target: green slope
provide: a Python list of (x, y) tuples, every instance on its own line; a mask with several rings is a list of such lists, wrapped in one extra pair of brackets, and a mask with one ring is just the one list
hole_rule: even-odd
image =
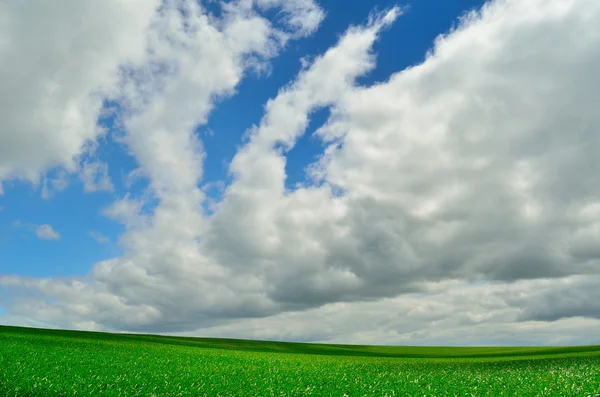
[(158, 397), (165, 396), (194, 397), (257, 396), (324, 396), (346, 397), (365, 396), (473, 396), (600, 396), (600, 346), (574, 347), (402, 347), (311, 344), (224, 339), (194, 338), (52, 330), (0, 326), (0, 397), (56, 397), (71, 396), (108, 397), (135, 396)]
[(557, 355), (600, 352), (600, 345), (588, 346), (517, 347), (463, 347), (425, 346), (383, 346), (280, 342), (219, 338), (181, 337), (140, 334), (106, 333), (96, 332), (31, 328), (6, 326), (0, 326), (0, 334), (5, 333), (100, 340), (109, 341), (138, 342), (156, 343), (203, 348), (265, 352), (346, 356), (391, 357), (418, 358), (506, 358), (515, 357)]

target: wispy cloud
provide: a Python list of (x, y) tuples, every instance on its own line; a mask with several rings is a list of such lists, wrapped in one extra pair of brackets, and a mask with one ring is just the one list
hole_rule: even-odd
[(35, 228), (35, 233), (38, 238), (45, 240), (58, 240), (61, 236), (55, 231), (51, 225), (47, 224), (43, 224), (41, 225), (37, 225)]
[(108, 164), (97, 161), (83, 163), (79, 172), (79, 179), (84, 183), (84, 189), (85, 193), (103, 191), (113, 191), (114, 187), (108, 173)]
[(60, 235), (51, 225), (47, 224), (36, 224), (24, 222), (17, 220), (12, 223), (13, 227), (26, 230), (31, 233), (34, 233), (39, 239), (46, 240), (56, 240), (60, 239)]
[(100, 233), (92, 231), (91, 231), (87, 234), (97, 242), (100, 244), (105, 244), (111, 241), (110, 240), (110, 239)]
[(64, 190), (68, 187), (69, 183), (69, 176), (66, 171), (60, 170), (54, 177), (50, 178), (44, 178), (42, 187), (42, 191), (41, 196), (45, 199), (49, 199), (53, 197), (56, 193)]

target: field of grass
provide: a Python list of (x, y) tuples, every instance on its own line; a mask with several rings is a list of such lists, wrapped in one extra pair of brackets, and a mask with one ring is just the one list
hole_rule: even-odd
[(46, 330), (0, 326), (0, 397), (41, 396), (337, 396), (600, 396), (600, 346), (553, 348), (481, 348), (363, 346), (286, 343), (222, 339), (188, 338)]

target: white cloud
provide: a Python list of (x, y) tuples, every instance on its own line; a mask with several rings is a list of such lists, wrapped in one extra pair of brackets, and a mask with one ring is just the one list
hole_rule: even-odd
[(41, 225), (37, 225), (35, 228), (35, 232), (37, 237), (44, 240), (58, 240), (61, 236), (55, 231), (51, 225), (47, 224), (43, 224)]
[(140, 226), (147, 223), (147, 217), (140, 214), (143, 206), (143, 202), (135, 199), (131, 199), (129, 195), (126, 195), (125, 197), (112, 203), (111, 205), (103, 210), (103, 215), (104, 215), (128, 227)]
[(325, 16), (324, 11), (311, 0), (256, 0), (257, 5), (261, 8), (266, 9), (276, 7), (282, 7), (283, 11), (283, 22), (287, 24), (289, 29), (293, 30), (293, 36), (305, 36), (314, 33), (321, 23)]
[[(259, 279), (241, 273), (237, 276), (229, 267), (214, 261), (200, 249), (198, 240), (207, 222), (200, 213), (203, 194), (197, 187), (201, 176), (200, 147), (188, 128), (204, 121), (205, 114), (210, 108), (210, 98), (217, 92), (228, 93), (242, 76), (240, 65), (246, 51), (252, 51), (255, 41), (248, 42), (247, 33), (235, 30), (222, 38), (225, 42), (239, 40), (252, 46), (244, 48), (238, 42), (227, 55), (226, 44), (219, 44), (220, 32), (212, 31), (200, 17), (187, 22), (191, 32), (205, 30), (188, 48), (192, 51), (171, 59), (183, 63), (176, 70), (181, 70), (188, 62), (186, 57), (198, 57), (192, 63), (199, 76), (192, 72), (168, 76), (164, 84), (172, 89), (153, 87), (149, 93), (163, 92), (155, 98), (146, 95), (136, 79), (135, 91), (126, 92), (133, 114), (126, 123), (128, 133), (125, 138), (149, 178), (158, 203), (151, 216), (142, 212), (143, 203), (127, 197), (115, 203), (105, 211), (106, 215), (125, 224), (131, 230), (120, 239), (127, 252), (124, 257), (101, 262), (93, 270), (94, 284), (85, 289), (83, 300), (92, 306), (100, 303), (101, 297), (123, 295), (113, 309), (105, 312), (107, 317), (100, 323), (116, 327), (143, 328), (158, 322), (164, 322), (160, 327), (170, 329), (196, 327), (187, 320), (193, 318), (205, 323), (216, 321), (212, 317), (265, 315), (277, 310), (278, 304), (266, 298)], [(303, 90), (302, 94), (288, 96), (295, 106), (295, 98), (311, 107), (309, 95), (319, 89), (322, 93), (321, 102), (332, 101), (347, 87), (355, 76), (373, 67), (373, 57), (369, 54), (371, 45), (385, 23), (378, 21), (365, 28), (353, 28), (338, 47), (323, 57), (315, 71), (308, 70), (298, 84)], [(44, 293), (53, 294), (60, 292), (62, 299), (70, 299), (73, 282), (52, 281)], [(206, 51), (214, 51), (215, 61), (205, 66), (224, 74), (207, 81), (202, 73)], [(320, 77), (333, 79), (326, 90), (320, 90), (315, 80)], [(189, 100), (192, 96), (196, 98), (197, 108), (180, 107), (177, 101)], [(148, 312), (148, 316), (122, 316), (122, 311)], [(239, 24), (235, 10), (230, 10), (234, 14), (225, 20), (234, 25)], [(252, 15), (249, 20), (258, 27), (265, 22)], [(128, 318), (129, 325), (118, 325), (119, 318)], [(191, 10), (187, 15), (194, 17), (199, 10)], [(171, 318), (164, 318), (167, 311), (176, 315)], [(219, 68), (213, 68), (215, 62), (224, 64)], [(137, 110), (140, 103), (150, 103)], [(184, 90), (176, 95), (168, 96), (178, 90)], [(267, 37), (258, 42), (269, 42)]]
[(24, 229), (29, 232), (34, 233), (39, 239), (46, 240), (56, 240), (60, 238), (60, 236), (54, 229), (51, 225), (47, 224), (36, 224), (25, 222), (19, 220), (15, 220), (12, 224), (13, 228)]
[(60, 192), (64, 190), (68, 187), (69, 181), (69, 176), (64, 170), (60, 170), (55, 177), (51, 178), (46, 177), (43, 181), (41, 197), (44, 199), (48, 199), (53, 197), (56, 192)]
[(70, 0), (55, 4), (44, 2), (3, 2), (0, 6), (0, 59), (0, 84), (3, 88), (0, 98), (0, 181), (20, 177), (37, 184), (40, 174), (56, 167), (64, 167), (72, 173), (76, 170), (77, 158), (100, 132), (97, 122), (104, 95), (115, 91), (119, 65), (138, 60), (144, 55), (146, 30), (159, 1), (129, 2), (119, 0), (79, 2)]
[[(219, 263), (238, 272), (248, 272), (247, 276), (256, 278), (258, 274), (263, 274), (261, 283), (268, 297), (279, 303), (306, 306), (311, 306), (331, 293), (354, 288), (362, 282), (346, 269), (323, 266), (325, 248), (320, 243), (338, 234), (335, 223), (344, 215), (344, 207), (332, 198), (330, 189), (301, 189), (291, 194), (285, 193), (285, 156), (278, 147), (289, 149), (307, 126), (309, 114), (316, 109), (336, 102), (353, 91), (355, 78), (372, 69), (375, 61), (371, 48), (381, 29), (391, 24), (400, 11), (395, 8), (374, 18), (367, 27), (353, 27), (342, 37), (337, 45), (315, 60), (310, 68), (303, 71), (295, 82), (281, 91), (277, 97), (266, 104), (266, 114), (259, 126), (251, 131), (250, 142), (240, 150), (233, 160), (230, 169), (235, 179), (208, 228), (205, 247), (207, 253)], [(287, 297), (279, 296), (279, 288), (287, 294), (300, 294), (302, 302), (291, 302)]]
[(107, 237), (98, 232), (91, 231), (87, 234), (97, 242), (100, 244), (105, 244), (110, 242), (110, 239)]
[(124, 179), (123, 183), (127, 189), (130, 189), (133, 184), (138, 180), (142, 179), (144, 176), (144, 172), (142, 168), (136, 168), (130, 172), (129, 171), (125, 177), (124, 175)]
[[(426, 295), (411, 294), (365, 302), (340, 302), (302, 311), (286, 312), (265, 318), (236, 320), (190, 333), (180, 333), (180, 335), (201, 335), (211, 337), (225, 337), (339, 343), (409, 345), (548, 345), (599, 344), (600, 340), (596, 331), (600, 323), (598, 316), (584, 316), (574, 311), (572, 317), (549, 322), (541, 319), (520, 318), (527, 308), (547, 304), (548, 297), (536, 292), (540, 287), (547, 288), (548, 293), (560, 284), (565, 284), (560, 280), (543, 281), (529, 280), (511, 284), (490, 284), (475, 286), (464, 283), (457, 283), (451, 287), (447, 286), (444, 291)], [(567, 280), (574, 288), (581, 287), (581, 295), (593, 293), (589, 298), (597, 298), (592, 284), (599, 281), (597, 277), (587, 280), (575, 277)], [(561, 305), (575, 302), (571, 298), (558, 295), (554, 298)], [(592, 299), (586, 299), (578, 303), (593, 306)]]
[(83, 163), (79, 172), (79, 178), (84, 183), (84, 192), (113, 191), (114, 187), (108, 174), (108, 165), (107, 163), (96, 161), (84, 162)]
[[(355, 79), (373, 69), (376, 59), (370, 48), (384, 28), (395, 20), (400, 10), (374, 15), (366, 26), (350, 27), (339, 43), (309, 65), (266, 106), (263, 121), (248, 132), (248, 140), (230, 164), (234, 180), (210, 218), (202, 213), (202, 145), (191, 129), (205, 121), (215, 98), (232, 94), (253, 56), (263, 62), (277, 52), (287, 31), (279, 31), (248, 7), (249, 2), (232, 3), (223, 20), (215, 26), (191, 3), (185, 18), (168, 6), (151, 27), (150, 57), (131, 67), (130, 79), (124, 79), (122, 100), (127, 106), (125, 139), (149, 180), (153, 206), (128, 196), (108, 208), (105, 214), (129, 227), (121, 239), (125, 255), (96, 264), (90, 275), (92, 282), (73, 279), (39, 280), (0, 277), (0, 285), (34, 289), (59, 303), (51, 306), (43, 299), (18, 299), (10, 309), (12, 314), (52, 324), (161, 332), (193, 331), (213, 335), (377, 343), (599, 343), (594, 332), (600, 318), (597, 291), (600, 257), (594, 243), (600, 235), (596, 169), (600, 164), (597, 109), (600, 60), (600, 3), (590, 0), (495, 1), (465, 18), (457, 29), (439, 38), (425, 61), (373, 86), (356, 86)], [(311, 166), (316, 185), (291, 191), (285, 190), (285, 153), (305, 131), (311, 113), (322, 107), (331, 107), (331, 119), (316, 133), (328, 145), (321, 160)], [(311, 11), (303, 24), (287, 23), (301, 33), (311, 31)]]
[(334, 254), (335, 262), (356, 274), (366, 285), (379, 286), (384, 280), (405, 285), (420, 279), (466, 278), (510, 281), (526, 278), (558, 277), (573, 274), (596, 274), (600, 269), (599, 257), (573, 257), (572, 235), (597, 222), (593, 217), (573, 219), (582, 208), (596, 202), (592, 171), (597, 167), (598, 149), (594, 138), (600, 119), (592, 105), (597, 94), (588, 87), (598, 77), (592, 70), (599, 64), (598, 35), (589, 33), (598, 29), (588, 25), (590, 15), (600, 15), (600, 7), (591, 1), (501, 2), (489, 3), (480, 14), (472, 14), (455, 33), (439, 38), (434, 51), (425, 63), (392, 76), (388, 82), (352, 92), (335, 106), (330, 123), (319, 132), (323, 138), (334, 142), (317, 170), (325, 182), (344, 190), (347, 215), (342, 223), (350, 237), (341, 252)]

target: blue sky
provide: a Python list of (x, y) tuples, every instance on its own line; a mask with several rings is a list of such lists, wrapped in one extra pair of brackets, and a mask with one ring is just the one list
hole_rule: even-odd
[(600, 297), (594, 284), (600, 274), (600, 203), (594, 170), (600, 165), (596, 87), (600, 40), (593, 16), (600, 16), (600, 6), (586, 0), (395, 1), (271, 0), (238, 1), (150, 0), (127, 6), (118, 2), (68, 0), (56, 6), (23, 7), (16, 3), (4, 6), (6, 39), (0, 45), (0, 86), (4, 86), (0, 115), (0, 323), (84, 329), (339, 342), (419, 344), (555, 344), (600, 343), (594, 331), (600, 324)]

